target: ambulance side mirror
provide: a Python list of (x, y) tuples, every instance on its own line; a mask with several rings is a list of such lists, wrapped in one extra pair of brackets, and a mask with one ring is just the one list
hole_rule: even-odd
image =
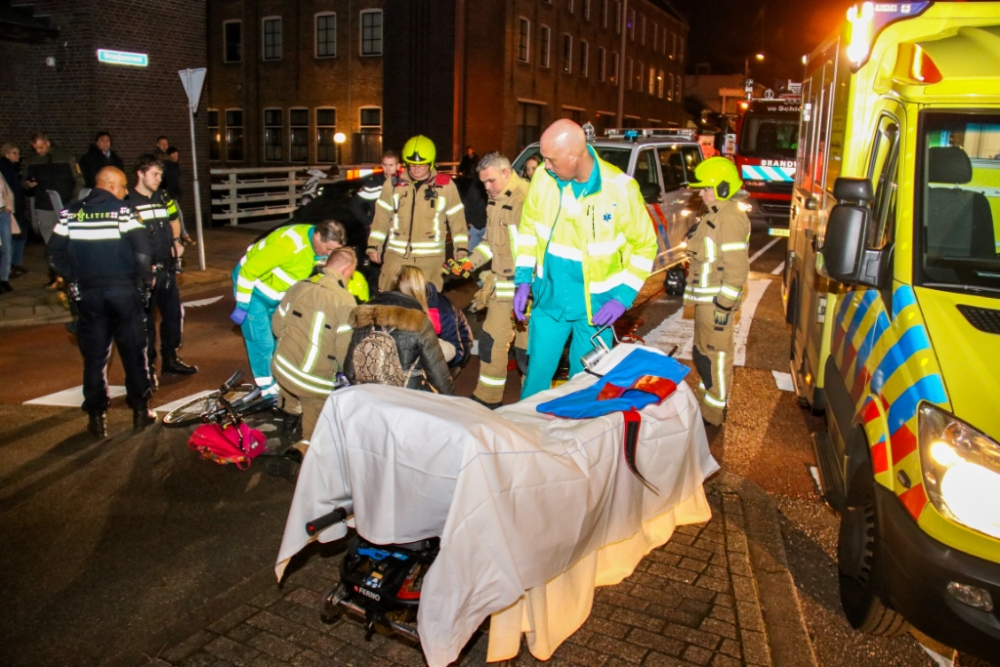
[(821, 252), (823, 256), (825, 273), (830, 277), (846, 285), (857, 284), (878, 287), (882, 251), (866, 248), (867, 229), (871, 219), (870, 201), (874, 197), (869, 179), (838, 178), (834, 186), (834, 196), (840, 201), (831, 211), (828, 218)]

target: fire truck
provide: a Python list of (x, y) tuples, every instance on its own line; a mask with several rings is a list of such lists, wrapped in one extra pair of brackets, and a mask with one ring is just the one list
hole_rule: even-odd
[(801, 104), (801, 96), (783, 95), (776, 98), (767, 90), (767, 98), (746, 100), (740, 104), (743, 112), (737, 120), (735, 162), (750, 196), (741, 204), (752, 221), (760, 221), (770, 225), (788, 226), (794, 178)]

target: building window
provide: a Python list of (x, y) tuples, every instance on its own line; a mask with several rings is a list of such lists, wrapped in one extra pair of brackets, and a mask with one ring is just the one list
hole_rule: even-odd
[(289, 109), (290, 135), (290, 147), (289, 158), (291, 162), (307, 162), (309, 157), (309, 114), (308, 109)]
[(653, 31), (653, 41), (652, 50), (655, 52), (659, 49), (659, 29), (658, 24), (654, 23), (653, 26), (654, 30)]
[(609, 24), (609, 0), (602, 0), (602, 27), (607, 28)]
[(684, 61), (684, 39), (682, 36), (679, 41), (678, 58), (681, 63), (685, 62)]
[(517, 112), (517, 150), (521, 151), (529, 144), (539, 140), (542, 123), (542, 106), (537, 104), (519, 102)]
[(675, 101), (682, 101), (682, 75), (678, 74), (675, 79)]
[(582, 77), (588, 77), (589, 55), (589, 45), (585, 40), (581, 40), (580, 47), (580, 73)]
[(281, 161), (283, 158), (283, 134), (282, 113), (282, 109), (265, 109), (263, 113), (264, 119), (264, 161)]
[(622, 5), (620, 0), (615, 0), (615, 11), (616, 33), (620, 35), (622, 30)]
[[(664, 92), (665, 76), (663, 70), (659, 70), (658, 74), (657, 89), (657, 95), (661, 100), (664, 96)], [(668, 89), (668, 96), (670, 92)]]
[(540, 25), (540, 66), (546, 68), (550, 67), (550, 28), (545, 25)]
[(641, 93), (644, 89), (645, 82), (644, 79), (645, 70), (644, 65), (641, 61), (637, 61), (637, 69), (635, 73), (636, 77), (635, 89)]
[(648, 87), (648, 95), (654, 95), (656, 90), (656, 68), (651, 66), (649, 70)]
[(360, 16), (361, 20), (361, 56), (378, 56), (382, 55), (382, 10), (366, 10), (361, 12)]
[(229, 63), (236, 63), (242, 61), (242, 22), (239, 20), (230, 20), (224, 22), (224, 62)]
[(225, 111), (226, 133), (227, 161), (242, 161), (244, 158), (244, 149), (243, 112), (239, 109), (231, 109)]
[(629, 34), (629, 38), (631, 41), (635, 41), (635, 35), (636, 21), (635, 10), (631, 8), (628, 12), (628, 18), (627, 27)]
[(369, 107), (360, 109), (360, 126), (362, 132), (368, 131), (370, 134), (372, 130), (381, 131), (381, 107)]
[(562, 69), (564, 73), (571, 73), (572, 69), (572, 61), (573, 57), (572, 50), (572, 37), (567, 33), (563, 33), (562, 60)]
[(337, 56), (337, 41), (336, 37), (337, 21), (336, 13), (323, 13), (315, 15), (315, 58), (332, 58)]
[(519, 23), (518, 61), (526, 63), (530, 62), (530, 22), (527, 18), (520, 17)]
[(626, 86), (626, 90), (631, 90), (633, 86), (634, 60), (628, 57), (626, 71), (627, 69)]
[(599, 69), (598, 73), (599, 81), (602, 82), (606, 81), (606, 52), (605, 48), (601, 47), (599, 49)]
[(335, 135), (336, 133), (336, 109), (325, 108), (316, 110), (317, 138), (317, 162), (323, 164), (337, 162)]
[(672, 44), (671, 51), (669, 55), (669, 59), (675, 59), (676, 55), (677, 45), (677, 35), (672, 33)]
[(591, 17), (591, 0), (582, 0), (583, 12), (583, 16), (584, 20), (589, 21)]
[(620, 65), (619, 60), (619, 54), (616, 52), (612, 52), (611, 61), (611, 69), (610, 80), (613, 86), (617, 86), (619, 79), (619, 69)]
[(281, 60), (282, 56), (282, 21), (280, 17), (267, 17), (262, 20), (262, 58), (266, 61)]
[(570, 14), (574, 13), (574, 0), (566, 0), (566, 4), (567, 10)]
[(645, 16), (641, 16), (641, 43), (644, 47), (646, 44), (646, 34), (647, 22)]
[(208, 124), (210, 135), (210, 151), (209, 158), (213, 161), (217, 161), (221, 159), (221, 134), (219, 130), (219, 112), (216, 110), (208, 110)]

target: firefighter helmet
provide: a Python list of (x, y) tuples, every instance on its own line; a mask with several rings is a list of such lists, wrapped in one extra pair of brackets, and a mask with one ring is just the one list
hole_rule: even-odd
[(404, 146), (403, 153), (403, 159), (405, 163), (410, 165), (419, 164), (433, 165), (436, 157), (436, 152), (434, 144), (428, 137), (422, 135), (418, 135), (409, 139)]
[(695, 182), (690, 183), (691, 188), (705, 188), (710, 187), (714, 188), (716, 197), (721, 200), (727, 200), (737, 193), (743, 184), (735, 166), (730, 160), (722, 157), (712, 157), (700, 163), (695, 170)]

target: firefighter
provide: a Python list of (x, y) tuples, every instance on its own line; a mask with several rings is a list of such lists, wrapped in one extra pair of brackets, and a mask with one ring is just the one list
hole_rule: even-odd
[(541, 137), (541, 150), (546, 169), (537, 171), (531, 182), (520, 223), (516, 259), (514, 313), (518, 320), (525, 320), (529, 295), (534, 297), (528, 332), (528, 366), (521, 399), (549, 388), (567, 339), (572, 336), (570, 347), (570, 375), (583, 371), (581, 357), (593, 348), (591, 338), (599, 332), (608, 345), (612, 344), (610, 326), (629, 308), (651, 271), (658, 246), (653, 227), (636, 181), (599, 157), (587, 143), (583, 128), (566, 118), (552, 124)]
[(436, 152), (433, 142), (425, 136), (417, 135), (408, 140), (404, 146), (403, 155), (406, 171), (396, 179), (387, 179), (382, 189), (373, 221), (368, 244), (368, 256), (374, 262), (383, 264), (378, 286), (380, 291), (391, 290), (395, 276), (403, 265), (410, 264), (420, 267), (429, 282), (441, 290), (443, 286), (441, 267), (445, 259), (446, 234), (443, 224), (451, 234), (455, 258), (460, 261), (468, 255), (468, 233), (461, 198), (457, 188), (448, 175), (437, 173), (434, 168)]
[(484, 284), (482, 289), (487, 295), (486, 303), (488, 310), (479, 343), (480, 376), (472, 398), (493, 410), (502, 404), (507, 374), (509, 348), (515, 333), (511, 317), (513, 310), (515, 259), (519, 224), (524, 203), (528, 190), (528, 183), (514, 173), (509, 159), (497, 152), (486, 154), (476, 167), (488, 195), (486, 235), (463, 263), (453, 265), (453, 273), (460, 275), (490, 263), (491, 271), (483, 276)]
[(270, 368), (275, 342), (271, 327), (271, 319), (283, 296), (293, 284), (310, 276), (318, 262), (324, 262), (332, 251), (344, 245), (345, 231), (340, 222), (326, 221), (315, 224), (295, 224), (278, 228), (251, 246), (232, 273), (236, 303), (236, 307), (229, 318), (242, 329), (254, 380), (264, 395), (278, 395), (278, 386), (274, 381)]
[(126, 401), (133, 411), (133, 425), (137, 430), (155, 422), (155, 415), (147, 408), (151, 393), (145, 358), (145, 324), (142, 300), (151, 288), (152, 275), (149, 236), (130, 205), (122, 200), (127, 194), (125, 173), (109, 165), (97, 172), (95, 189), (83, 200), (70, 203), (62, 213), (48, 245), (49, 262), (55, 273), (69, 283), (69, 294), (78, 301), (79, 314), (77, 340), (84, 360), (83, 409), (89, 416), (87, 430), (99, 440), (107, 436), (106, 414), (109, 403), (106, 371), (114, 341), (125, 372)]
[(696, 182), (691, 184), (691, 188), (702, 188), (701, 197), (708, 210), (689, 233), (687, 248), (690, 259), (690, 274), (684, 296), (684, 303), (695, 305), (695, 331), (693, 360), (700, 377), (698, 392), (703, 419), (709, 424), (719, 426), (724, 422), (728, 398), (732, 383), (733, 330), (744, 284), (749, 274), (748, 242), (751, 227), (749, 220), (738, 204), (742, 182), (733, 163), (723, 157), (713, 157), (699, 164), (695, 171)]
[(181, 345), (182, 327), (182, 312), (176, 272), (177, 262), (183, 253), (183, 247), (180, 241), (180, 226), (177, 206), (164, 189), (160, 187), (163, 170), (161, 161), (151, 153), (139, 157), (135, 170), (137, 178), (136, 185), (129, 190), (128, 201), (150, 234), (154, 277), (152, 296), (146, 320), (147, 361), (151, 385), (154, 391), (159, 387), (155, 371), (156, 351), (156, 310), (160, 311), (160, 345), (162, 353), (161, 369), (163, 374), (190, 375), (197, 372), (197, 368), (182, 361), (177, 353)]

